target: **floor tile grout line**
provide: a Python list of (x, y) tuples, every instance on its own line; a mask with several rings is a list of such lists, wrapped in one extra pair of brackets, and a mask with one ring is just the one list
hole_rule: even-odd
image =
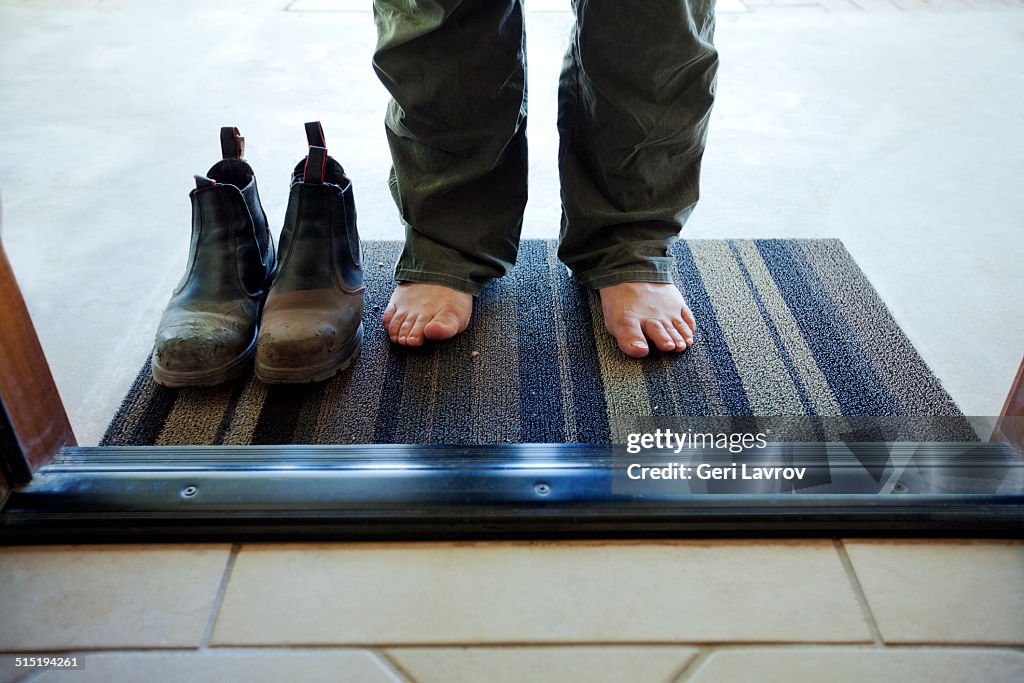
[(234, 543), (231, 548), (215, 594), (213, 603), (198, 646), (199, 650), (208, 649), (215, 625), (222, 605), (235, 563), (240, 551), (241, 543)]
[(382, 665), (400, 681), (404, 683), (416, 683), (414, 676), (393, 657), (388, 654), (384, 649), (374, 649), (370, 651)]
[[(85, 657), (95, 655), (162, 654), (180, 656), (188, 656), (202, 653), (239, 654), (256, 651), (285, 652), (324, 651), (380, 651), (391, 649), (427, 650), (434, 649), (566, 649), (588, 647), (623, 648), (648, 648), (687, 647), (695, 649), (722, 650), (764, 649), (785, 650), (816, 649), (871, 650), (877, 649), (872, 641), (717, 641), (711, 642), (658, 640), (654, 641), (563, 641), (553, 642), (519, 641), (515, 642), (463, 641), (364, 643), (287, 644), (263, 643), (244, 645), (237, 644), (200, 648), (193, 646), (166, 646), (154, 645), (33, 649), (33, 652)], [(884, 643), (886, 650), (933, 650), (1024, 651), (1024, 644), (1013, 642), (924, 641)], [(4, 651), (0, 656), (15, 656), (15, 651)]]
[[(426, 642), (418, 641), (310, 643), (289, 643), (261, 642), (204, 646), (182, 645), (169, 646), (156, 644), (128, 646), (108, 645), (34, 648), (33, 652), (64, 655), (144, 654), (148, 653), (182, 655), (196, 654), (201, 651), (236, 654), (253, 650), (286, 651), (346, 650), (379, 651), (391, 649), (409, 649), (424, 650), (440, 648), (481, 649), (521, 649), (525, 648), (552, 649), (580, 647), (638, 648), (653, 647), (684, 647), (721, 650), (753, 648), (789, 649), (854, 649), (875, 648), (875, 643), (865, 640), (824, 641), (804, 640), (727, 640), (705, 641), (683, 640), (618, 640), (546, 641), (525, 640), (521, 641), (448, 641)], [(885, 643), (885, 647), (892, 649), (966, 649), (992, 650), (1005, 649), (1024, 650), (1024, 643), (1006, 642), (938, 641)], [(20, 649), (0, 651), (0, 656), (14, 656), (24, 650)]]
[(703, 666), (706, 661), (718, 648), (713, 646), (699, 648), (697, 654), (690, 660), (676, 673), (669, 679), (669, 683), (685, 683), (693, 679), (696, 674)]
[[(562, 641), (555, 643), (524, 641), (510, 643), (447, 641), (431, 643), (396, 642), (392, 643), (316, 644), (264, 644), (211, 646), (205, 653), (240, 654), (257, 650), (277, 653), (311, 651), (343, 651), (382, 652), (393, 649), (427, 650), (434, 649), (564, 649), (588, 647), (627, 648), (649, 648), (686, 647), (703, 650), (732, 650), (755, 649), (791, 650), (808, 649), (874, 650), (874, 644), (869, 642), (775, 641), (724, 641), (708, 642), (686, 641)], [(32, 649), (42, 654), (87, 657), (93, 655), (120, 655), (143, 654), (186, 656), (200, 654), (200, 649), (193, 646), (178, 646), (140, 645), (85, 648)], [(1024, 652), (1024, 643), (995, 642), (987, 643), (966, 641), (952, 642), (931, 641), (927, 642), (894, 642), (884, 644), (887, 650), (966, 650), (991, 651), (1000, 650)], [(3, 651), (0, 656), (11, 657), (16, 656), (15, 651)]]
[(857, 575), (851, 559), (841, 537), (834, 540), (837, 553), (849, 579), (850, 584), (876, 647), (885, 647), (886, 644), (882, 636), (878, 625), (867, 598), (866, 593)]
[[(802, 652), (820, 650), (872, 653), (900, 651), (924, 651), (932, 653), (945, 651), (983, 653), (1024, 653), (1024, 645), (1014, 644), (949, 643), (902, 644), (896, 643), (878, 647), (871, 644), (803, 643), (789, 643), (769, 644), (754, 642), (698, 645), (691, 643), (669, 643), (660, 641), (656, 643), (604, 643), (603, 646), (632, 648), (676, 646), (699, 650), (698, 654), (668, 679), (666, 683), (687, 683), (695, 679), (711, 657), (718, 652), (741, 652), (751, 650), (785, 652)], [(111, 656), (158, 656), (170, 654), (182, 658), (223, 654), (241, 655), (258, 652), (268, 654), (300, 656), (300, 653), (321, 651), (362, 653), (369, 654), (392, 676), (395, 683), (417, 683), (416, 677), (385, 653), (385, 647), (373, 645), (303, 646), (260, 645), (214, 647), (210, 649), (143, 647), (100, 650), (64, 650), (86, 658), (90, 655)], [(469, 649), (494, 649), (494, 644), (462, 644), (437, 643), (428, 645), (393, 644), (386, 647), (418, 650)], [(41, 678), (48, 669), (27, 671), (22, 677), (14, 679), (11, 683), (31, 683)], [(569, 649), (598, 646), (589, 641), (554, 646)], [(519, 649), (532, 647), (528, 645), (516, 645)], [(537, 644), (533, 647), (546, 648), (546, 644)]]
[(28, 672), (23, 676), (15, 679), (10, 683), (28, 683), (42, 677), (47, 670), (48, 669), (38, 669), (38, 670)]

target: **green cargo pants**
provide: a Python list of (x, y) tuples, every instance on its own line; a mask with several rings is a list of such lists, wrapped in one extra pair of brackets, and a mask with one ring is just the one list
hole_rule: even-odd
[[(562, 204), (559, 256), (582, 284), (595, 289), (627, 281), (672, 282), (668, 249), (697, 202), (700, 164), (714, 95), (718, 56), (713, 44), (715, 0), (572, 0), (576, 21), (559, 83), (559, 164)], [(386, 131), (394, 162), (389, 183), (406, 228), (406, 244), (396, 268), (395, 280), (440, 284), (475, 294), (493, 278), (503, 276), (515, 262), (527, 195), (526, 72), (523, 0), (374, 0), (378, 38), (373, 67), (392, 96), (386, 115)]]

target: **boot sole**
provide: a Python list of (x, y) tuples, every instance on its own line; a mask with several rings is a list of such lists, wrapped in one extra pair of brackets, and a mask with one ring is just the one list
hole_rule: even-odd
[(151, 361), (151, 369), (154, 381), (158, 384), (170, 388), (213, 387), (235, 379), (244, 374), (251, 364), (255, 356), (258, 333), (258, 328), (252, 340), (244, 352), (228, 363), (218, 368), (192, 371), (175, 371), (159, 366), (154, 355)]
[(255, 377), (265, 384), (300, 384), (318, 382), (329, 379), (348, 367), (358, 356), (361, 350), (364, 326), (360, 324), (355, 334), (350, 341), (335, 354), (328, 362), (316, 365), (300, 367), (273, 367), (261, 362), (257, 354), (255, 365)]

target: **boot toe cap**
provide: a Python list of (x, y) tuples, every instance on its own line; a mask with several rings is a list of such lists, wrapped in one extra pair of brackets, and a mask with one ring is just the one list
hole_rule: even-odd
[(244, 337), (240, 330), (233, 326), (213, 325), (198, 321), (193, 323), (178, 324), (161, 328), (158, 332), (154, 349), (154, 360), (165, 369), (176, 372), (198, 372), (222, 367), (235, 361), (246, 352), (251, 340)]
[(257, 352), (260, 362), (275, 367), (304, 367), (328, 360), (338, 351), (340, 341), (338, 332), (332, 325), (316, 319), (292, 319), (271, 322), (265, 325), (258, 338)]

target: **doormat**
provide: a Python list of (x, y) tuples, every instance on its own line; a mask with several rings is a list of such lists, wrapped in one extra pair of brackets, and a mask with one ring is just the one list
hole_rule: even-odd
[(332, 380), (312, 385), (267, 387), (250, 375), (218, 388), (172, 390), (153, 383), (147, 361), (106, 431), (101, 445), (323, 444), (422, 443), (455, 445), (517, 443), (605, 443), (616, 440), (622, 424), (638, 417), (737, 416), (961, 416), (960, 411), (910, 343), (839, 240), (682, 240), (674, 246), (677, 279), (699, 324), (694, 347), (681, 354), (656, 352), (641, 361), (625, 357), (603, 327), (598, 297), (574, 283), (558, 260), (554, 241), (524, 240), (516, 267), (477, 296), (470, 329), (450, 341), (410, 350), (390, 343), (380, 322), (393, 286), (391, 272), (401, 250), (401, 242), (365, 242), (367, 280), (362, 356)]

